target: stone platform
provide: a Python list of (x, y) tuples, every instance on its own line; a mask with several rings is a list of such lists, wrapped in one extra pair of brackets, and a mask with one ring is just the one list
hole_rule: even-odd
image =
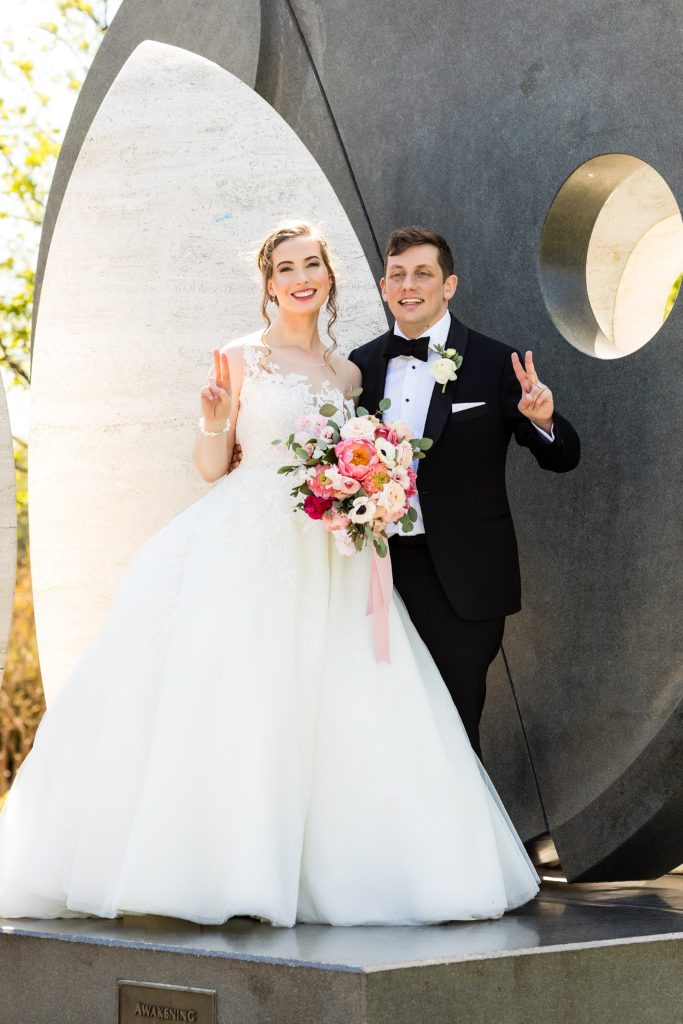
[(205, 927), (158, 917), (133, 917), (110, 921), (0, 921), (0, 1024), (118, 1024), (117, 981), (123, 980), (215, 990), (217, 1024), (543, 1024), (549, 1020), (562, 1024), (683, 1024), (683, 876), (671, 875), (650, 883), (570, 884), (547, 878), (536, 901), (500, 920), (427, 927), (378, 928), (336, 928), (300, 925), (293, 929), (275, 929), (248, 919), (236, 919), (221, 927)]

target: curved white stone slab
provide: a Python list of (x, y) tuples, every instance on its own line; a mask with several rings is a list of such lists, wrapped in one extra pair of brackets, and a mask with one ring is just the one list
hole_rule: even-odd
[(622, 155), (611, 159), (619, 162), (622, 175), (595, 220), (586, 257), (586, 282), (588, 297), (599, 326), (618, 356), (630, 354), (645, 345), (663, 325), (666, 299), (683, 265), (681, 261), (681, 217), (676, 200), (667, 183), (653, 167), (638, 158)]
[(188, 51), (147, 41), (133, 52), (103, 102), (81, 151), (64, 198), (48, 256), (36, 333), (31, 410), (30, 502), (33, 579), (39, 647), (46, 697), (51, 700), (104, 619), (112, 592), (132, 555), (146, 538), (205, 491), (191, 464), (200, 386), (208, 367), (211, 347), (259, 328), (259, 287), (252, 257), (262, 237), (282, 217), (301, 216), (319, 223), (329, 238), (342, 279), (338, 341), (345, 351), (387, 329), (384, 312), (365, 257), (339, 201), (316, 162), (281, 117), (253, 91), (228, 72)]
[(16, 487), (12, 437), (4, 387), (0, 383), (0, 686), (2, 681), (11, 626), (16, 570)]
[(680, 212), (676, 213), (656, 223), (635, 245), (620, 280), (614, 304), (613, 325), (615, 346), (621, 354), (629, 354), (642, 346), (642, 338), (648, 339), (654, 336), (664, 322), (666, 306), (674, 283), (683, 270), (683, 222)]

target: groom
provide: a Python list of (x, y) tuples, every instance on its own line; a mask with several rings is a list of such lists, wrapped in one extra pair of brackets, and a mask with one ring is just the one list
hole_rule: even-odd
[[(580, 459), (580, 442), (575, 430), (555, 409), (551, 390), (539, 381), (530, 351), (523, 362), (514, 350), (465, 326), (447, 310), (458, 284), (451, 251), (445, 238), (419, 226), (392, 231), (386, 246), (382, 295), (395, 319), (394, 329), (353, 351), (349, 358), (361, 369), (363, 381), (362, 405), (374, 412), (384, 396), (392, 401), (388, 418), (408, 422), (415, 436), (430, 437), (434, 443), (425, 460), (418, 463), (417, 495), (413, 503), (418, 514), (412, 534), (396, 533), (390, 540), (394, 583), (443, 677), (461, 717), (474, 750), (480, 757), (479, 724), (484, 703), (488, 668), (501, 647), (506, 615), (520, 611), (520, 577), (516, 539), (505, 487), (505, 461), (510, 437), (531, 451), (541, 468), (561, 472), (573, 469)], [(463, 360), (455, 378), (442, 386), (443, 377), (456, 375), (457, 356), (441, 355), (434, 346), (456, 352)]]

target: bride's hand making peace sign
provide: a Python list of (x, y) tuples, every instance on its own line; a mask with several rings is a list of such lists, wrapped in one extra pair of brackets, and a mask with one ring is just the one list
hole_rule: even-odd
[(522, 396), (518, 406), (519, 411), (541, 429), (547, 432), (552, 430), (554, 406), (552, 393), (548, 387), (539, 381), (533, 362), (532, 352), (528, 350), (525, 354), (525, 363), (523, 367), (516, 352), (512, 353), (512, 362), (514, 371), (522, 389)]
[(227, 355), (216, 348), (212, 351), (214, 363), (212, 376), (201, 391), (201, 404), (206, 430), (222, 430), (229, 417), (231, 398), (230, 368)]

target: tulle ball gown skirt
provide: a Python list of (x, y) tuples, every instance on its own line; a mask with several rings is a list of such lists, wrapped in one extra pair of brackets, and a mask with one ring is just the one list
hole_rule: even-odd
[(534, 897), (539, 879), (484, 769), (474, 753), (439, 673), (396, 594), (390, 608), (391, 662), (379, 664), (374, 658), (371, 617), (366, 616), (370, 554), (342, 557), (320, 525), (291, 512), (290, 485), (268, 465), (250, 461), (246, 445), (244, 464), (148, 541), (125, 575), (104, 627), (46, 714), (0, 816), (0, 917), (63, 917), (79, 914), (113, 917), (128, 912), (163, 914), (209, 924), (246, 914), (286, 927), (298, 921), (343, 925), (424, 923), (497, 917)]

